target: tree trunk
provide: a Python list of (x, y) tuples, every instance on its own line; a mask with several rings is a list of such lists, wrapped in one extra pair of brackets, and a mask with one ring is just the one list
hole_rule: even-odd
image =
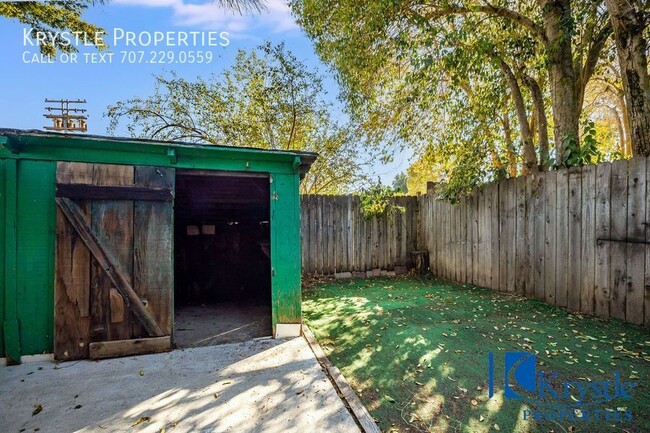
[(579, 145), (579, 114), (577, 85), (572, 55), (571, 38), (569, 24), (572, 20), (570, 0), (539, 0), (543, 13), (544, 27), (547, 39), (546, 44), (546, 51), (548, 55), (549, 67), (549, 75), (554, 126), (554, 137), (556, 152), (556, 161), (559, 165), (564, 162), (565, 154), (564, 143), (566, 139), (575, 140), (576, 145)]
[(506, 152), (508, 164), (508, 173), (510, 177), (517, 177), (517, 156), (514, 148), (514, 144), (512, 138), (512, 132), (510, 124), (510, 120), (507, 105), (504, 99), (502, 124), (503, 126), (505, 140), (506, 146)]
[(640, 0), (605, 0), (613, 27), (626, 101), (626, 105), (630, 122), (630, 136), (633, 154), (650, 156), (650, 81), (647, 67), (646, 44), (643, 35), (646, 25)]
[(614, 119), (616, 124), (619, 137), (619, 153), (624, 156), (628, 156), (626, 153), (626, 147), (624, 133), (622, 123), (617, 109), (613, 107), (608, 106), (609, 111)]
[(501, 59), (499, 59), (500, 67), (511, 90), (511, 95), (516, 111), (520, 128), (520, 132), (522, 143), (522, 151), (523, 161), (522, 174), (526, 175), (532, 171), (537, 165), (535, 150), (529, 125), (524, 101), (519, 84), (514, 74), (509, 66)]
[(549, 167), (549, 151), (548, 128), (548, 123), (546, 115), (543, 95), (539, 85), (535, 79), (527, 75), (524, 75), (524, 82), (530, 91), (537, 120), (537, 124), (539, 140), (539, 163), (542, 171), (547, 171)]
[(615, 96), (618, 107), (622, 116), (622, 124), (624, 136), (624, 148), (625, 150), (624, 155), (628, 157), (632, 157), (632, 150), (630, 132), (631, 130), (629, 114), (625, 100), (624, 92), (617, 89)]

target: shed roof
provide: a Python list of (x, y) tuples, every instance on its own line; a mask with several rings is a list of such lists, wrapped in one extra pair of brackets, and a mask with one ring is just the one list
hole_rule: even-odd
[(42, 144), (43, 139), (49, 140), (50, 145), (73, 147), (80, 150), (90, 147), (99, 150), (108, 145), (120, 146), (124, 151), (124, 145), (128, 146), (130, 151), (140, 150), (145, 151), (162, 147), (180, 151), (187, 150), (193, 153), (200, 152), (205, 153), (205, 157), (216, 157), (220, 155), (237, 156), (245, 159), (252, 157), (258, 160), (284, 160), (289, 162), (299, 158), (298, 171), (303, 175), (307, 173), (318, 156), (318, 153), (293, 150), (266, 149), (251, 147), (240, 147), (223, 145), (205, 144), (126, 137), (118, 137), (84, 134), (75, 134), (33, 130), (25, 130), (6, 128), (0, 128), (0, 158), (2, 155), (3, 147), (14, 154), (18, 154), (24, 151), (29, 152), (31, 145)]

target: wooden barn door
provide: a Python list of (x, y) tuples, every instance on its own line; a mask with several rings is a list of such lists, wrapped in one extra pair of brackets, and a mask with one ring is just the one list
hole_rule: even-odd
[(172, 253), (173, 245), (173, 201), (175, 174), (172, 168), (59, 162), (57, 168), (57, 221), (55, 283), (55, 336), (54, 355), (57, 360), (109, 357), (169, 350), (171, 346), (173, 273)]

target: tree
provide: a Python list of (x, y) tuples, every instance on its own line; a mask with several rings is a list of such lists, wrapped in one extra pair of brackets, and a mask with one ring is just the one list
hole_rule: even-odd
[(363, 179), (360, 169), (357, 145), (362, 137), (350, 123), (339, 123), (332, 119), (332, 104), (326, 100), (322, 78), (317, 71), (310, 69), (284, 48), (284, 44), (274, 45), (267, 43), (250, 52), (239, 50), (233, 66), (220, 75), (213, 75), (208, 79), (186, 80), (175, 75), (155, 77), (156, 87), (153, 95), (122, 101), (108, 107), (107, 115), (110, 119), (109, 133), (114, 133), (121, 122), (125, 121), (127, 130), (132, 136), (166, 140), (181, 140), (186, 142), (258, 147), (268, 149), (317, 151), (320, 156), (301, 185), (302, 193), (335, 193), (344, 192)]
[[(30, 36), (35, 40), (38, 33), (51, 34), (64, 31), (77, 32), (81, 35), (87, 35), (86, 41), (93, 44), (98, 43), (97, 49), (107, 47), (94, 37), (98, 33), (104, 33), (103, 29), (87, 22), (82, 19), (82, 15), (90, 6), (107, 3), (109, 0), (62, 0), (60, 1), (36, 1), (0, 2), (0, 16), (17, 20), (21, 23), (30, 26)], [(264, 0), (216, 0), (217, 5), (240, 13), (251, 12), (258, 12), (264, 9)], [(57, 51), (66, 52), (74, 52), (78, 50), (73, 44), (69, 44), (60, 38), (52, 38), (39, 45), (40, 50), (44, 55), (55, 56)]]
[[(294, 0), (291, 4), (302, 25), (313, 40), (321, 57), (336, 68), (353, 107), (367, 105), (384, 97), (386, 92), (398, 89), (416, 93), (434, 87), (422, 80), (421, 69), (442, 64), (448, 69), (461, 69), (467, 65), (461, 58), (474, 55), (463, 49), (463, 56), (454, 63), (443, 63), (452, 56), (446, 55), (449, 50), (459, 51), (458, 46), (449, 42), (469, 38), (484, 25), (497, 25), (503, 27), (501, 32), (491, 32), (493, 45), (499, 45), (497, 41), (522, 31), (536, 40), (535, 51), (544, 57), (544, 66), (550, 88), (556, 158), (563, 162), (565, 145), (570, 141), (578, 145), (580, 116), (585, 85), (593, 75), (595, 65), (603, 47), (611, 33), (607, 12), (589, 0), (530, 0), (522, 2), (503, 0), (493, 4), (471, 0), (461, 0), (457, 2), (398, 0), (390, 2), (343, 0), (334, 5), (316, 0)], [(407, 82), (407, 86), (390, 85), (383, 75)], [(394, 116), (404, 112), (399, 112), (388, 114)]]
[(650, 5), (647, 1), (637, 0), (605, 0), (613, 28), (622, 78), (631, 130), (631, 146), (635, 155), (641, 155), (650, 156), (650, 79), (648, 73), (647, 51), (648, 46), (643, 34), (648, 25), (648, 9)]
[(395, 177), (392, 184), (393, 191), (399, 193), (407, 194), (409, 190), (408, 191), (408, 187), (407, 183), (408, 177), (406, 173), (402, 172), (403, 173), (398, 173)]
[[(0, 15), (15, 20), (30, 27), (30, 35), (34, 40), (38, 34), (50, 34), (59, 31), (68, 31), (88, 35), (88, 41), (92, 43), (96, 41), (95, 34), (103, 33), (103, 29), (87, 22), (82, 19), (83, 12), (89, 7), (98, 3), (94, 0), (68, 0), (66, 1), (40, 2), (35, 1), (17, 2), (0, 2)], [(68, 52), (73, 52), (77, 50), (74, 44), (66, 43), (62, 38), (50, 38), (38, 46), (43, 54), (50, 56), (56, 55), (57, 51)]]

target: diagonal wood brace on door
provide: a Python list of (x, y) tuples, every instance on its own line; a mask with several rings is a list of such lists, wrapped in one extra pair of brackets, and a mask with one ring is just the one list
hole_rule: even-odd
[(81, 210), (75, 202), (68, 198), (62, 197), (57, 197), (56, 202), (73, 227), (77, 232), (91, 253), (116, 289), (124, 298), (128, 307), (140, 321), (144, 328), (150, 336), (159, 337), (165, 335), (152, 314), (143, 304), (141, 300), (128, 281), (125, 275), (119, 267), (115, 260), (103, 246), (87, 222)]

